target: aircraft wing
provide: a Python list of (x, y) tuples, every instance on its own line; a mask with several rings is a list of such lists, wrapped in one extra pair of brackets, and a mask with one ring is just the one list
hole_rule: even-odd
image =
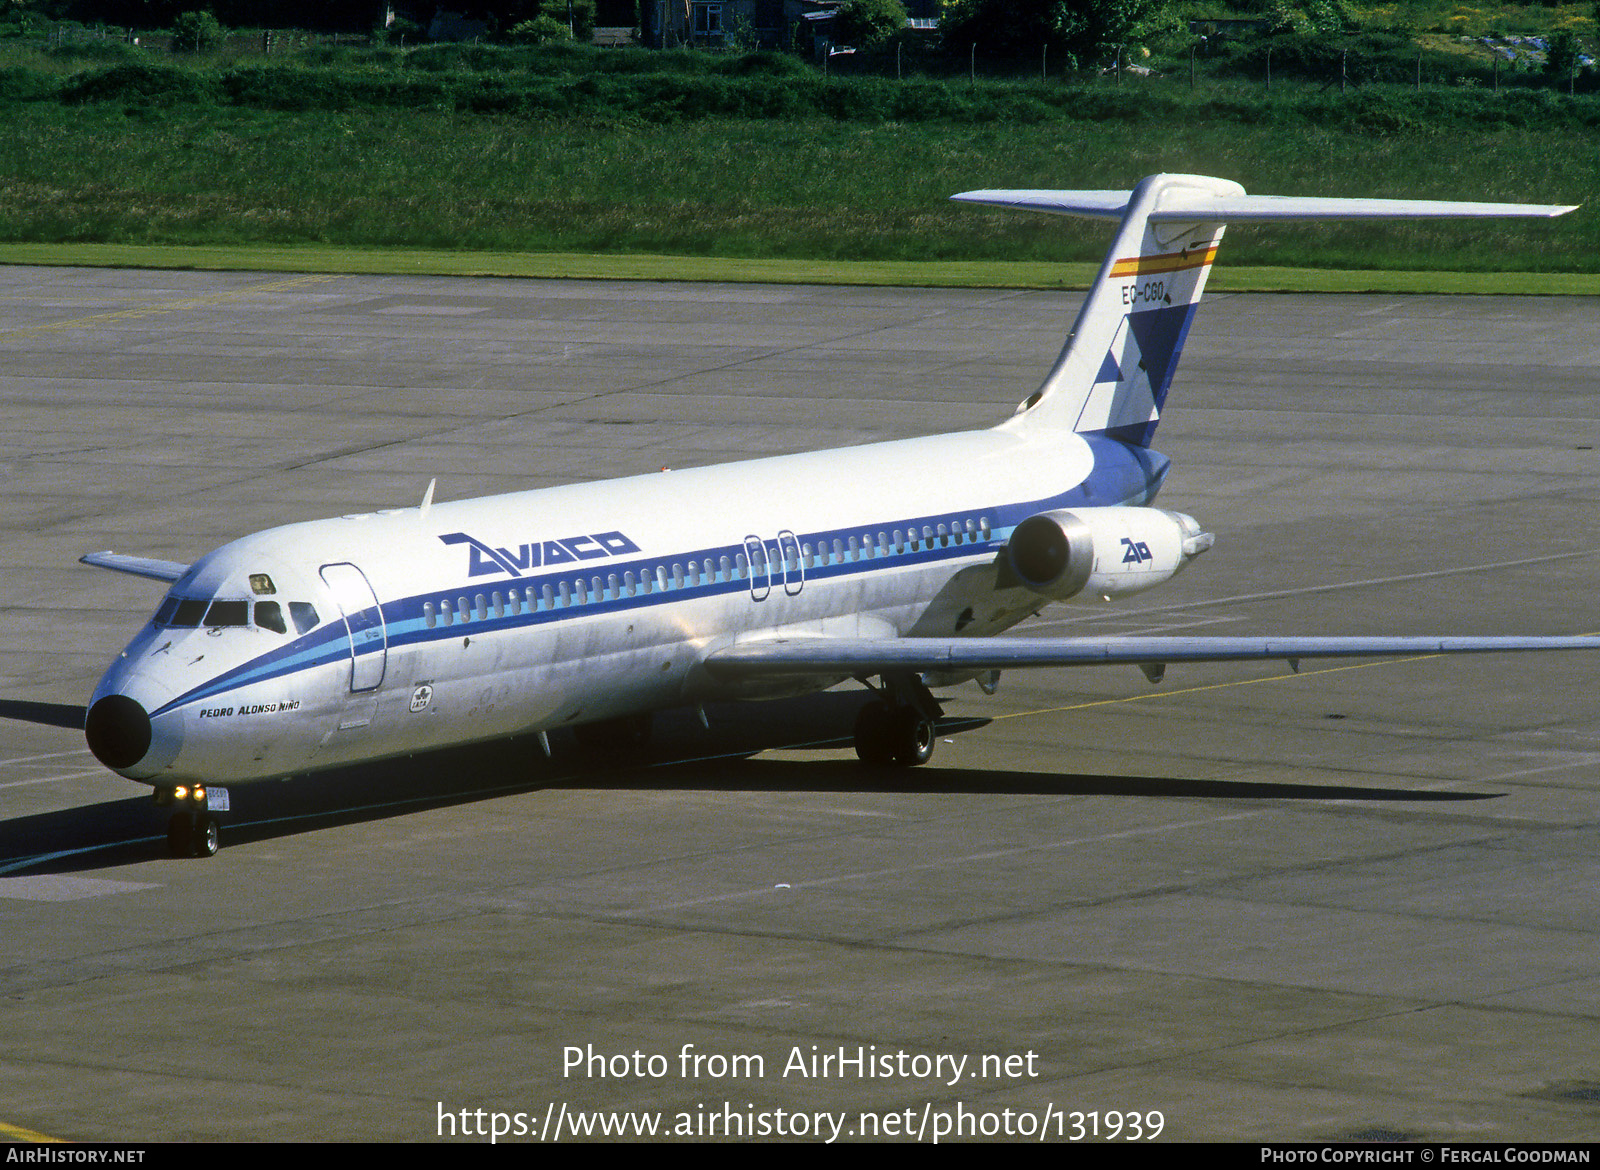
[(138, 576), (171, 582), (175, 581), (189, 570), (190, 566), (175, 562), (116, 553), (108, 550), (84, 555), (79, 562)]
[(1401, 636), (1179, 637), (1145, 636), (1052, 639), (1019, 637), (864, 639), (815, 637), (740, 642), (712, 652), (703, 663), (712, 676), (725, 681), (780, 675), (857, 676), (890, 672), (971, 671), (1112, 664), (1163, 665), (1175, 662), (1285, 660), (1295, 667), (1302, 658), (1369, 657), (1565, 650), (1600, 650), (1600, 635), (1561, 636)]

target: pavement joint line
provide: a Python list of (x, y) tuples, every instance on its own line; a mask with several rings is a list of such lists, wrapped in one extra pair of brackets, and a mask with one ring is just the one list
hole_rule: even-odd
[(258, 284), (239, 289), (95, 314), (64, 320), (0, 331), (0, 342), (23, 339), (42, 334), (124, 320), (134, 320), (220, 304), (258, 294), (284, 290), (307, 284), (329, 282), (340, 278), (336, 275), (310, 275)]
[(1105, 699), (1098, 699), (1064, 706), (998, 714), (990, 718), (995, 721), (1080, 710), (1102, 706), (1138, 702), (1156, 698), (1167, 698), (1213, 690), (1292, 680), (1339, 672), (1422, 661), (1446, 656), (1441, 654), (1426, 654), (1385, 659), (1381, 661), (1329, 667), (1251, 679), (1230, 680), (1226, 682), (1194, 686), (1165, 691), (1153, 691), (1141, 694)]
[(7, 789), (99, 775), (107, 775), (106, 769), (100, 768), (95, 768), (82, 771), (4, 782), (0, 782), (0, 789)]
[(64, 757), (90, 754), (86, 747), (72, 750), (47, 753), (33, 756), (5, 759), (0, 759), (0, 767), (4, 767), (18, 764), (25, 764)]
[[(1213, 817), (1138, 827), (1094, 836), (1059, 840), (934, 860), (910, 866), (837, 875), (792, 883), (792, 890), (807, 890), (855, 880), (887, 877), (982, 862), (1093, 843), (1146, 836), (1263, 816), (1275, 809), (1256, 809)], [(652, 912), (666, 911), (770, 893), (773, 887), (762, 886), (642, 908)]]
[(1361, 579), (1288, 589), (1267, 591), (1120, 611), (1105, 611), (1077, 616), (1066, 615), (1030, 626), (1030, 630), (1101, 620), (1127, 620), (1147, 615), (1219, 605), (1281, 599), (1319, 593), (1404, 583), (1509, 568), (1516, 568), (1595, 556), (1600, 550), (1591, 549), (1573, 552), (1400, 575), (1384, 578)]

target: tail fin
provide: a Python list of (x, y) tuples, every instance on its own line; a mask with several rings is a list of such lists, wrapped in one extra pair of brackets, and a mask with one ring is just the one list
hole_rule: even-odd
[(1118, 232), (1062, 350), (1042, 387), (1018, 409), (1027, 426), (1057, 427), (1146, 447), (1152, 438), (1226, 222), (1505, 216), (1546, 218), (1568, 212), (1573, 207), (1436, 201), (1250, 196), (1236, 182), (1203, 176), (1156, 175), (1145, 178), (1131, 191), (978, 190), (952, 196), (957, 201), (1120, 221)]

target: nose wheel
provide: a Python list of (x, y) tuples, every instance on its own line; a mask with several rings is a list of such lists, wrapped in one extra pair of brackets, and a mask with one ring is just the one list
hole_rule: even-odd
[(212, 810), (225, 811), (229, 808), (226, 789), (178, 786), (174, 788), (157, 789), (154, 795), (158, 805), (176, 806), (168, 821), (167, 838), (169, 853), (174, 857), (212, 857), (218, 852), (220, 845), (220, 822)]

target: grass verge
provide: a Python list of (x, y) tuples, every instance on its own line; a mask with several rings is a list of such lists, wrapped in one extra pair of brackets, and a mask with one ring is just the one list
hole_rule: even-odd
[[(259, 246), (194, 246), (91, 244), (0, 244), (0, 264), (392, 275), (416, 275), (967, 288), (1082, 289), (1092, 284), (1098, 265), (1082, 262), (792, 260), (624, 254), (485, 252), (415, 249), (370, 249), (321, 245)], [(1600, 275), (1571, 273), (1396, 271), (1249, 266), (1230, 267), (1224, 259), (1214, 270), (1208, 288), (1227, 292), (1422, 293), (1461, 295), (1600, 295)]]

